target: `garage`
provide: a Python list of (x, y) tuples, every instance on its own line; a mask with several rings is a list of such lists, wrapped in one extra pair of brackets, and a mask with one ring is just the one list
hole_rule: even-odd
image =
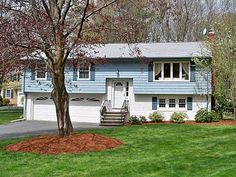
[[(96, 95), (97, 96), (91, 95), (72, 95), (70, 99), (70, 112), (71, 120), (74, 122), (88, 122), (99, 123), (100, 121), (100, 108), (102, 101), (102, 96)], [(55, 106), (52, 99), (51, 99), (50, 95), (39, 96), (35, 95), (32, 97), (33, 101), (32, 105), (33, 109), (32, 114), (33, 115), (31, 119), (35, 120), (56, 121), (56, 115)]]

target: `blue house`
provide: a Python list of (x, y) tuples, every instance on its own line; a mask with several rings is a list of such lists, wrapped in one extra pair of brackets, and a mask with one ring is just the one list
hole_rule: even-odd
[[(109, 118), (115, 120), (119, 120), (125, 115), (142, 115), (146, 116), (155, 111), (163, 112), (165, 116), (165, 120), (169, 120), (172, 112), (186, 112), (190, 120), (194, 120), (195, 115), (198, 110), (202, 108), (211, 107), (210, 97), (211, 93), (211, 73), (203, 73), (195, 64), (191, 59), (194, 57), (199, 57), (210, 58), (210, 55), (200, 42), (187, 42), (185, 43), (155, 43), (125, 44), (107, 44), (96, 48), (97, 52), (93, 52), (92, 56), (104, 58), (106, 62), (102, 64), (91, 63), (90, 65), (76, 68), (68, 66), (65, 71), (67, 92), (68, 91), (70, 95), (70, 113), (72, 121), (83, 122), (109, 123)], [(50, 93), (52, 89), (51, 79), (48, 73), (44, 71), (40, 71), (32, 72), (28, 69), (24, 75), (24, 80), (23, 89), (26, 97), (25, 108), (25, 115), (27, 120), (45, 120), (56, 121), (56, 114), (54, 104), (51, 98)]]

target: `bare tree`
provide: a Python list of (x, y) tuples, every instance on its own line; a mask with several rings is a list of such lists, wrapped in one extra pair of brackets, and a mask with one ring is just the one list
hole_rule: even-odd
[[(150, 8), (152, 3), (148, 0), (139, 1), (141, 0), (119, 0), (119, 2), (112, 5), (106, 9), (102, 13), (98, 14), (101, 15), (96, 18), (96, 23), (102, 25), (104, 30), (102, 34), (105, 42), (127, 42), (131, 43), (144, 42), (148, 42), (149, 31), (153, 15), (153, 10)], [(104, 0), (100, 0), (97, 2), (104, 2)], [(106, 23), (108, 21), (111, 23)]]

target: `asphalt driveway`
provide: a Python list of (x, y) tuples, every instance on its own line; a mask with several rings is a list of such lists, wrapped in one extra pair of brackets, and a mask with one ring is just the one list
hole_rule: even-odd
[[(56, 134), (57, 132), (57, 122), (43, 121), (28, 120), (26, 121), (17, 122), (1, 125), (0, 126), (0, 139), (17, 138), (22, 137), (35, 135), (39, 135)], [(77, 130), (94, 129), (107, 128), (109, 127), (103, 127), (98, 125), (100, 124), (96, 123), (80, 123), (74, 122), (73, 125), (74, 129)]]

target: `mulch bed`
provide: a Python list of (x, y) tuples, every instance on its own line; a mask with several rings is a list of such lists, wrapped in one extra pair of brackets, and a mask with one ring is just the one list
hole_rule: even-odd
[[(211, 125), (215, 126), (222, 125), (227, 125), (234, 126), (236, 125), (236, 121), (234, 120), (222, 120), (219, 122), (208, 122), (200, 123), (193, 121), (187, 121), (183, 123), (180, 124), (193, 125)], [(164, 121), (162, 122), (155, 123), (151, 122), (144, 123), (144, 125), (155, 124), (177, 124), (169, 121)]]
[(5, 147), (5, 150), (10, 151), (24, 152), (28, 152), (40, 154), (67, 154), (65, 153), (75, 154), (83, 152), (94, 151), (98, 151), (115, 148), (123, 144), (122, 142), (116, 139), (111, 138), (104, 136), (96, 134), (75, 134), (70, 136), (62, 138), (58, 136), (42, 136), (26, 140), (20, 142), (15, 144), (11, 144)]

